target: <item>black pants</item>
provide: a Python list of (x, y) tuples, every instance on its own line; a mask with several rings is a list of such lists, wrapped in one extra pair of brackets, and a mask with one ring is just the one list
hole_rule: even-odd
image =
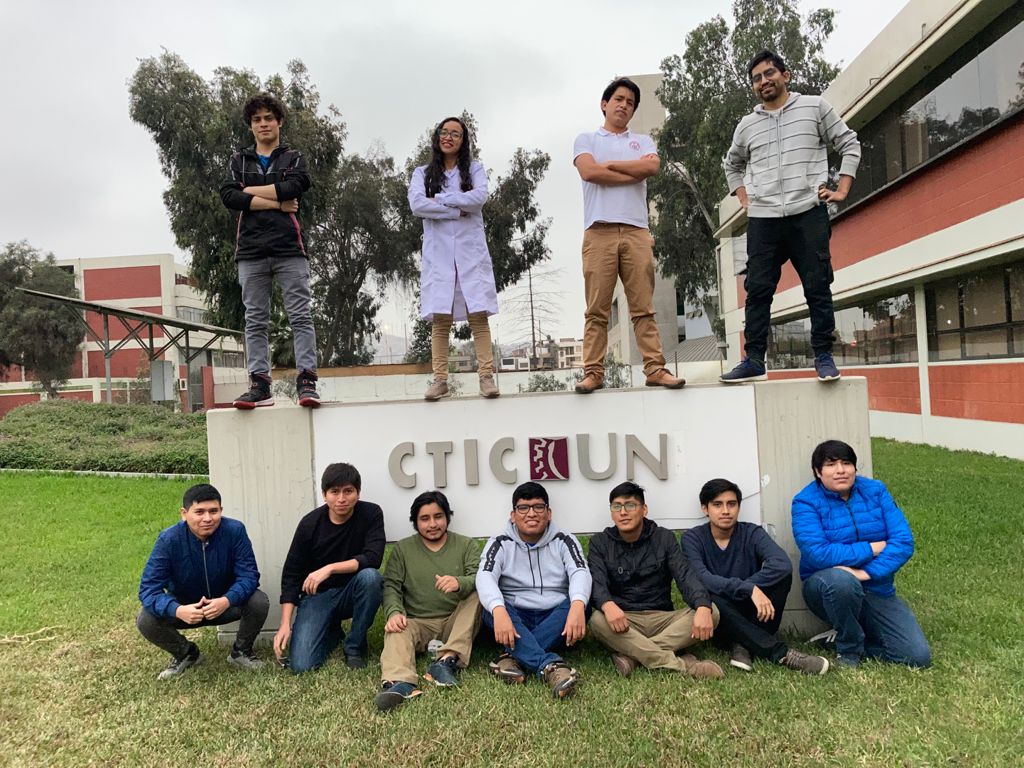
[(819, 205), (812, 209), (796, 215), (779, 218), (749, 218), (747, 233), (747, 270), (744, 284), (746, 293), (745, 312), (745, 350), (748, 358), (764, 361), (770, 322), (771, 305), (785, 261), (791, 261), (800, 278), (810, 313), (812, 347), (816, 355), (831, 352), (835, 327), (832, 298), (830, 287), (833, 277), (829, 248), (831, 229), (826, 205)]
[(265, 593), (257, 589), (247, 602), (240, 606), (231, 606), (215, 619), (191, 625), (176, 618), (157, 617), (144, 609), (137, 616), (137, 627), (144, 638), (179, 659), (186, 655), (190, 646), (190, 641), (180, 633), (179, 629), (193, 629), (206, 626), (227, 624), (236, 621), (240, 622), (236, 636), (235, 647), (243, 650), (251, 648), (266, 620), (269, 610), (269, 599)]
[(756, 658), (765, 658), (777, 663), (788, 651), (788, 647), (779, 639), (778, 634), (787, 597), (792, 585), (792, 575), (787, 575), (783, 580), (770, 587), (760, 588), (774, 605), (776, 615), (766, 623), (758, 620), (756, 608), (750, 599), (736, 601), (718, 594), (711, 594), (712, 601), (720, 611), (720, 622), (713, 635), (716, 644), (729, 651), (734, 643), (742, 645)]

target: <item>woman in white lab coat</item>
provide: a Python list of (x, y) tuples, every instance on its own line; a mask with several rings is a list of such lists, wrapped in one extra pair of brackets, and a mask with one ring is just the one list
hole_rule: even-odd
[(487, 176), (482, 164), (470, 156), (471, 140), (466, 125), (458, 118), (450, 117), (438, 124), (432, 135), (432, 158), (428, 164), (414, 170), (407, 195), (413, 214), (424, 219), (420, 291), (421, 317), (432, 324), (432, 365), (434, 378), (424, 397), (432, 401), (448, 396), (448, 360), (449, 336), (453, 321), (468, 321), (473, 336), (477, 359), (481, 395), (491, 398), (500, 396), (495, 380), (488, 316), (498, 312), (494, 274), (485, 236), (482, 208), (487, 198)]

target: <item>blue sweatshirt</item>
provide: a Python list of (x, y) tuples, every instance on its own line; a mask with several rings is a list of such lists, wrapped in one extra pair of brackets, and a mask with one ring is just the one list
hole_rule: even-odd
[(232, 607), (246, 603), (259, 586), (259, 572), (251, 543), (243, 522), (222, 516), (220, 525), (205, 543), (197, 538), (183, 520), (164, 530), (159, 535), (142, 574), (139, 590), (139, 598), (143, 608), (154, 616), (174, 618), (178, 606), (198, 602), (203, 596), (210, 598), (227, 597)]
[(685, 556), (708, 591), (735, 601), (749, 600), (755, 586), (762, 588), (774, 585), (792, 573), (792, 564), (787, 554), (768, 534), (761, 526), (746, 522), (738, 522), (725, 549), (720, 548), (711, 531), (710, 522), (684, 531), (681, 542)]

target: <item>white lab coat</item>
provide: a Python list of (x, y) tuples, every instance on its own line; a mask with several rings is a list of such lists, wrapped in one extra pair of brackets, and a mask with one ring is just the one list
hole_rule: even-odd
[(473, 190), (461, 192), (459, 171), (457, 167), (447, 173), (443, 190), (433, 198), (426, 197), (424, 181), (425, 165), (415, 169), (408, 189), (408, 199), (413, 214), (423, 219), (424, 230), (422, 248), (420, 297), (421, 317), (429, 323), (435, 314), (452, 314), (457, 321), (465, 321), (469, 313), (497, 314), (498, 308), (492, 263), (486, 243), (482, 210), (488, 194), (486, 173), (481, 163), (473, 160), (470, 167)]

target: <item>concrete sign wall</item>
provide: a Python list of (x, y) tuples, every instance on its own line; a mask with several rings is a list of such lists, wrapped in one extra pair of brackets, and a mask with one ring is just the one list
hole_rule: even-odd
[(363, 476), (363, 497), (383, 506), (389, 541), (413, 532), (408, 518), (411, 501), (422, 491), (438, 488), (446, 493), (455, 511), (453, 530), (483, 538), (500, 532), (507, 521), (513, 488), (530, 479), (542, 483), (550, 494), (554, 517), (559, 525), (575, 532), (594, 532), (609, 525), (608, 492), (627, 478), (646, 488), (651, 517), (671, 528), (686, 528), (702, 519), (697, 497), (700, 486), (710, 477), (729, 476), (753, 497), (743, 509), (745, 519), (761, 522), (756, 494), (759, 478), (753, 389), (716, 387), (691, 391), (639, 390), (599, 392), (585, 398), (572, 393), (536, 394), (489, 400), (470, 398), (433, 403), (397, 402), (320, 409), (312, 418), (315, 493), (319, 496), (319, 478), (329, 462), (346, 461), (355, 465)]

